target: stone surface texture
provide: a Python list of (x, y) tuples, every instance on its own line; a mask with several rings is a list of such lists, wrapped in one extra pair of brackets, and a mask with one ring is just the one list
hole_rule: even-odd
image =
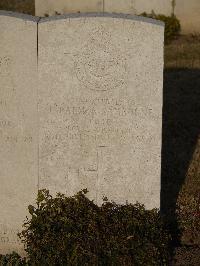
[(1, 183), (0, 188), (0, 254), (7, 252), (11, 252), (15, 250), (19, 252), (23, 249), (19, 242), (16, 234), (21, 228), (22, 223), (27, 214), (27, 206), (35, 199), (36, 195), (38, 182), (37, 135), (37, 102), (37, 86), (36, 82), (37, 64), (37, 24), (34, 19), (27, 19), (27, 16), (20, 18), (8, 12), (1, 12), (0, 15), (0, 179)]
[(42, 19), (38, 22), (38, 18), (23, 16), (3, 11), (0, 16), (0, 88), (0, 184), (0, 253), (6, 253), (14, 250), (21, 253), (23, 249), (16, 237), (27, 214), (27, 206), (34, 201), (38, 189), (47, 188), (54, 195), (59, 192), (71, 195), (86, 187), (89, 191), (88, 196), (100, 205), (104, 196), (119, 203), (133, 203), (137, 201), (144, 204), (149, 209), (160, 206), (160, 185), (162, 118), (163, 56), (164, 28), (162, 23), (149, 19), (132, 16), (104, 14), (79, 14)]
[(68, 17), (56, 20), (46, 19), (39, 21), (39, 59), (38, 63), (39, 83), (39, 111), (40, 125), (39, 129), (40, 147), (40, 188), (47, 187), (53, 193), (59, 191), (72, 194), (84, 188), (88, 188), (90, 197), (100, 204), (104, 195), (111, 200), (122, 203), (138, 201), (145, 204), (147, 208), (160, 207), (161, 134), (162, 120), (162, 98), (163, 46), (163, 26), (118, 16), (90, 16)]

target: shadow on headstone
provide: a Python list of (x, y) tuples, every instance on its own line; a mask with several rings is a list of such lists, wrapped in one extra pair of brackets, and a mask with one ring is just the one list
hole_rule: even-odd
[(170, 69), (165, 70), (164, 77), (163, 106), (163, 130), (162, 153), (161, 194), (161, 210), (172, 223), (173, 225), (173, 232), (175, 244), (179, 243), (180, 239), (178, 238), (177, 231), (178, 227), (175, 210), (179, 193), (185, 180), (186, 176), (195, 148), (200, 130), (200, 69)]

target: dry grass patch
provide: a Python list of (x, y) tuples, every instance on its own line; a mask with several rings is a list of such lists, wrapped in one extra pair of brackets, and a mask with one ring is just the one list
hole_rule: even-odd
[(195, 69), (200, 68), (200, 34), (198, 35), (191, 35), (181, 36), (169, 43), (169, 44), (165, 45), (165, 68), (184, 68)]

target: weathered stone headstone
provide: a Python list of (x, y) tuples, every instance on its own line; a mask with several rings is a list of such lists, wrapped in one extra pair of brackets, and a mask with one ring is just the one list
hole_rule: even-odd
[(39, 129), (40, 177), (40, 188), (48, 188), (53, 193), (60, 191), (71, 195), (83, 188), (88, 188), (90, 197), (100, 204), (103, 196), (120, 203), (140, 201), (148, 208), (160, 207), (160, 199), (161, 137), (162, 117), (163, 36), (164, 27), (161, 23), (136, 17), (104, 14), (100, 15), (91, 14), (89, 15), (78, 15), (64, 16), (60, 19), (42, 19), (39, 24), (39, 60), (38, 64), (39, 82), (39, 109), (40, 125)]
[(17, 234), (27, 214), (27, 206), (35, 200), (38, 188), (47, 188), (53, 194), (61, 192), (71, 195), (86, 187), (89, 191), (89, 197), (98, 204), (102, 203), (103, 195), (119, 203), (140, 201), (149, 209), (160, 206), (161, 131), (162, 123), (163, 49), (164, 28), (162, 23), (138, 17), (106, 14), (80, 14), (42, 19), (38, 23), (38, 18), (5, 12), (0, 12), (0, 177), (0, 254), (15, 251), (22, 253), (22, 245), (18, 242)]
[(26, 217), (27, 211), (27, 206), (35, 199), (37, 191), (38, 162), (37, 155), (37, 86), (36, 82), (37, 64), (37, 26), (36, 19), (28, 16), (20, 15), (19, 19), (16, 14), (5, 12), (0, 12), (0, 254), (15, 250), (21, 253), (22, 249), (17, 237), (17, 233), (21, 228), (23, 221)]

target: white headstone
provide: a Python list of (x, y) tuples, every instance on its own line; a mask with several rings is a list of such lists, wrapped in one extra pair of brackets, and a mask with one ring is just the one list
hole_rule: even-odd
[(160, 203), (161, 138), (162, 120), (163, 53), (163, 42), (164, 28), (162, 23), (136, 17), (120, 15), (98, 14), (64, 16), (59, 19), (42, 19), (39, 24), (39, 62), (38, 66), (39, 80), (39, 109), (40, 125), (39, 129), (40, 143), (40, 163), (40, 188), (48, 188), (53, 194), (58, 191), (69, 194), (73, 194), (83, 188), (88, 188), (90, 198), (101, 205), (103, 196), (120, 203), (140, 201), (148, 208), (159, 207)]
[(23, 221), (26, 218), (28, 205), (35, 200), (37, 193), (38, 178), (37, 139), (37, 86), (36, 82), (37, 64), (37, 26), (36, 19), (29, 16), (19, 16), (15, 14), (7, 12), (0, 12), (0, 254), (15, 251), (21, 252), (23, 247), (18, 240), (17, 232), (21, 231)]

